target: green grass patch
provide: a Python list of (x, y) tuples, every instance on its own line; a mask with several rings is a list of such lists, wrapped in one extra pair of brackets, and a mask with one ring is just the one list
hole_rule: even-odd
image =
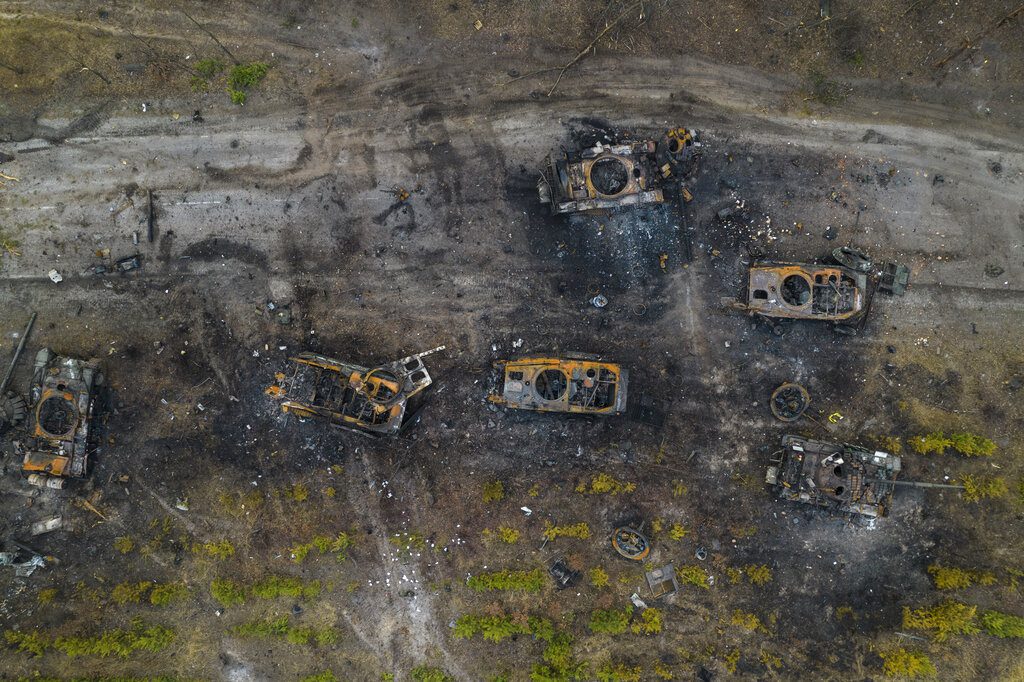
[(773, 575), (771, 569), (766, 565), (747, 565), (744, 570), (750, 583), (759, 587), (766, 585), (773, 580)]
[(503, 482), (499, 480), (495, 480), (484, 484), (483, 489), (483, 503), (491, 503), (501, 501), (505, 496), (505, 492)]
[(631, 630), (634, 634), (639, 634), (648, 635), (660, 633), (662, 629), (663, 621), (663, 615), (661, 611), (652, 607), (642, 611), (638, 620), (632, 623)]
[(985, 499), (998, 499), (1004, 497), (1009, 491), (1006, 481), (999, 477), (976, 477), (968, 474), (961, 477), (961, 483), (964, 487), (963, 500), (970, 502), (979, 502)]
[(449, 675), (443, 670), (439, 668), (431, 666), (416, 666), (410, 673), (412, 679), (416, 682), (455, 682), (455, 679)]
[(264, 62), (252, 62), (248, 64), (240, 64), (231, 68), (227, 80), (227, 89), (233, 103), (241, 105), (246, 102), (249, 90), (258, 85), (265, 78), (271, 66)]
[(149, 595), (149, 600), (152, 605), (160, 607), (166, 607), (177, 601), (184, 599), (188, 594), (188, 588), (182, 583), (167, 583), (154, 585)]
[(219, 560), (225, 560), (234, 556), (236, 552), (234, 545), (229, 541), (225, 539), (218, 542), (208, 542), (200, 544), (199, 543), (192, 545), (192, 552), (195, 554)]
[(255, 597), (262, 599), (274, 599), (282, 597), (307, 600), (314, 599), (320, 595), (322, 588), (321, 584), (318, 580), (307, 583), (297, 578), (291, 577), (271, 576), (255, 583), (251, 589), (251, 594)]
[(592, 585), (596, 588), (603, 588), (609, 586), (610, 579), (609, 574), (601, 567), (594, 567), (588, 571), (588, 576)]
[(19, 651), (39, 656), (51, 648), (73, 658), (81, 656), (108, 657), (114, 655), (125, 658), (138, 651), (160, 652), (174, 642), (175, 634), (173, 630), (159, 625), (148, 626), (134, 620), (130, 629), (111, 629), (90, 637), (81, 637), (77, 636), (53, 638), (48, 634), (38, 630), (26, 632), (9, 630), (4, 633), (5, 640)]
[(48, 605), (54, 601), (58, 594), (58, 588), (46, 588), (39, 591), (37, 595), (37, 602), (41, 605)]
[(607, 661), (600, 666), (596, 671), (596, 679), (600, 682), (640, 682), (642, 671), (640, 666), (629, 666), (620, 662)]
[(466, 583), (469, 588), (475, 591), (490, 591), (501, 590), (539, 592), (543, 586), (543, 572), (539, 569), (534, 569), (530, 571), (511, 571), (507, 569), (483, 573), (469, 577)]
[(685, 565), (675, 570), (677, 577), (681, 583), (695, 586), (706, 590), (710, 588), (708, 579), (709, 575), (704, 569), (699, 566), (693, 565)]
[(331, 644), (337, 641), (337, 632), (332, 628), (317, 628), (310, 626), (293, 625), (287, 615), (276, 618), (250, 621), (232, 628), (232, 632), (238, 636), (252, 638), (271, 638), (280, 639), (294, 645), (324, 645)]
[(39, 630), (24, 631), (16, 630), (6, 630), (4, 634), (5, 641), (19, 652), (29, 653), (35, 656), (42, 656), (51, 643), (51, 639), (48, 634)]
[(153, 584), (149, 582), (141, 582), (137, 583), (120, 583), (113, 588), (111, 594), (111, 599), (116, 603), (122, 606), (131, 603), (139, 603), (143, 597)]

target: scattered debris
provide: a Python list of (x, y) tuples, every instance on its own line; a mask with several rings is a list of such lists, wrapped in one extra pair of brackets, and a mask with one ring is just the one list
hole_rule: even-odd
[(63, 276), (55, 269), (51, 269), (48, 273), (48, 277), (55, 283), (59, 283), (63, 280)]
[(63, 516), (58, 515), (53, 517), (33, 523), (30, 528), (30, 534), (33, 536), (37, 536), (58, 530), (62, 528), (64, 524)]
[(606, 307), (608, 303), (608, 299), (603, 295), (599, 294), (592, 298), (590, 302), (594, 307), (598, 308), (602, 308)]
[(499, 385), (487, 398), (493, 403), (513, 408), (542, 411), (596, 414), (620, 414), (625, 411), (627, 402), (628, 371), (617, 364), (601, 361), (599, 356), (584, 354), (567, 354), (561, 358), (543, 357), (530, 357), (495, 362), (495, 367), (501, 374)]
[[(0, 552), (0, 566), (12, 566), (15, 570), (16, 577), (28, 577), (32, 575), (36, 569), (47, 565), (46, 559), (42, 555), (32, 552), (27, 552), (19, 548), (19, 551), (13, 552)], [(23, 558), (19, 562), (19, 557)]]
[(409, 410), (409, 401), (431, 385), (432, 380), (421, 358), (445, 348), (440, 347), (371, 369), (312, 353), (303, 353), (291, 359), (296, 369), (289, 378), (282, 373), (277, 374), (277, 384), (266, 389), (268, 394), (283, 399), (281, 406), (283, 412), (303, 418), (317, 418), (325, 420), (335, 426), (375, 436), (393, 436), (418, 417), (418, 409)]

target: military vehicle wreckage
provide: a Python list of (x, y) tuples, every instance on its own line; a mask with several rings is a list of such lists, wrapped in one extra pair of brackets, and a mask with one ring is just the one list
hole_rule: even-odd
[(282, 399), (281, 411), (300, 417), (323, 419), (335, 426), (374, 436), (394, 436), (419, 415), (415, 405), (410, 410), (410, 401), (432, 384), (432, 379), (422, 361), (423, 357), (446, 348), (441, 346), (423, 353), (410, 356), (370, 369), (313, 353), (302, 353), (292, 359), (294, 370), (291, 377), (279, 372), (276, 384), (267, 389), (268, 394)]
[(570, 153), (563, 153), (559, 159), (553, 154), (548, 156), (542, 176), (538, 182), (538, 192), (541, 203), (549, 204), (553, 214), (565, 214), (635, 205), (660, 204), (666, 201), (662, 182), (673, 175), (684, 176), (692, 169), (700, 145), (695, 131), (678, 128), (670, 130), (657, 142), (650, 140), (636, 141), (625, 139), (607, 144), (598, 143), (594, 146)]
[[(767, 318), (829, 321), (838, 327), (855, 328), (862, 326), (876, 290), (893, 295), (902, 295), (908, 286), (909, 270), (904, 266), (893, 263), (882, 263), (878, 267), (862, 252), (850, 247), (842, 247), (833, 251), (831, 257), (834, 263), (818, 264), (776, 262), (756, 262), (750, 265), (744, 300), (724, 299), (723, 303), (730, 307)], [(773, 329), (782, 330), (775, 324)]]
[(796, 435), (784, 435), (781, 449), (772, 456), (766, 475), (766, 483), (774, 488), (781, 499), (822, 507), (837, 513), (855, 515), (872, 518), (885, 516), (888, 511), (901, 467), (901, 458), (886, 452), (870, 450), (852, 445), (831, 443), (806, 439)]
[(529, 357), (495, 362), (495, 367), (500, 373), (499, 382), (488, 398), (493, 403), (516, 409), (601, 415), (620, 414), (626, 411), (627, 397), (628, 371), (617, 364), (601, 361), (598, 355), (569, 354), (563, 357)]
[(95, 447), (94, 438), (96, 390), (104, 381), (97, 362), (55, 355), (50, 349), (43, 348), (37, 353), (33, 373), (27, 440), (21, 447), (23, 454), (23, 471), (29, 474), (39, 474), (57, 477), (85, 477), (89, 469), (90, 457)]

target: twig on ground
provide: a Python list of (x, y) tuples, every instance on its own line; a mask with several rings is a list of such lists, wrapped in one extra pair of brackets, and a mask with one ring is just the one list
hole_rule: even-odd
[(941, 60), (933, 65), (933, 68), (937, 69), (941, 68), (964, 53), (966, 51), (975, 47), (979, 41), (1024, 11), (1024, 3), (1001, 18), (996, 22), (976, 36), (973, 41), (965, 38), (961, 46), (954, 50)]
[(208, 35), (225, 53), (233, 62), (237, 66), (240, 62), (217, 38), (212, 32), (183, 10), (182, 13), (194, 24)]

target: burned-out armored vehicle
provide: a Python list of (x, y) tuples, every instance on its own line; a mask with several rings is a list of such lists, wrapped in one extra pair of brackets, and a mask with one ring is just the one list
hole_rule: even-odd
[(553, 214), (566, 214), (627, 206), (664, 203), (666, 199), (663, 183), (673, 175), (680, 176), (691, 170), (700, 145), (694, 131), (683, 128), (669, 130), (659, 141), (622, 139), (605, 144), (601, 143), (576, 151), (549, 155), (541, 178), (538, 183), (538, 192), (541, 203), (548, 204)]
[(781, 499), (822, 507), (836, 513), (872, 518), (884, 516), (888, 511), (901, 467), (901, 458), (889, 453), (846, 444), (836, 444), (808, 439), (793, 435), (785, 435), (782, 440), (782, 449), (773, 455), (766, 476), (766, 483), (774, 488)]
[(626, 411), (628, 371), (617, 364), (602, 361), (597, 355), (571, 354), (563, 357), (530, 357), (495, 362), (495, 367), (500, 374), (497, 384), (488, 398), (491, 402), (511, 408), (540, 411), (605, 415), (620, 414)]
[(266, 390), (268, 394), (281, 400), (281, 411), (302, 418), (322, 419), (337, 427), (373, 436), (394, 436), (418, 416), (420, 404), (414, 401), (433, 381), (421, 358), (436, 351), (443, 350), (444, 346), (373, 368), (368, 368), (313, 353), (302, 353), (290, 359), (294, 367), (291, 375), (277, 374), (277, 383)]
[(103, 377), (97, 362), (55, 355), (51, 350), (43, 348), (36, 356), (30, 393), (28, 437), (23, 445), (23, 471), (28, 474), (41, 474), (57, 477), (85, 477), (88, 473), (91, 455), (95, 448), (94, 438), (97, 388), (103, 383)]
[(856, 329), (862, 325), (876, 291), (902, 296), (908, 284), (909, 270), (904, 266), (893, 263), (883, 263), (877, 266), (863, 253), (849, 247), (842, 247), (832, 252), (831, 263), (819, 264), (769, 262), (756, 262), (750, 265), (745, 293), (742, 300), (727, 299), (725, 303), (733, 308), (766, 318), (828, 321), (848, 329)]

